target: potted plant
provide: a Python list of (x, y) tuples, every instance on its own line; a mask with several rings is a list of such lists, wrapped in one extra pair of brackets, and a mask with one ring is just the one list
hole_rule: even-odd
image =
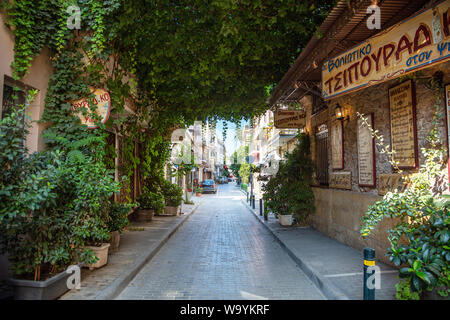
[(109, 242), (111, 235), (108, 226), (109, 217), (108, 206), (109, 201), (107, 200), (99, 204), (99, 210), (102, 214), (90, 216), (86, 214), (85, 218), (92, 227), (85, 231), (84, 238), (85, 236), (85, 249), (92, 254), (95, 258), (83, 265), (91, 270), (93, 270), (105, 266), (108, 261), (108, 254), (110, 246), (111, 246)]
[(165, 180), (161, 187), (165, 201), (165, 205), (164, 213), (167, 215), (176, 215), (179, 213), (180, 209), (183, 199), (183, 192), (181, 188), (177, 185)]
[(314, 194), (311, 187), (313, 165), (310, 156), (310, 147), (309, 138), (305, 133), (298, 135), (298, 143), (296, 147), (292, 152), (286, 155), (286, 160), (280, 162), (278, 171), (263, 187), (264, 194), (263, 197), (268, 210), (272, 211), (278, 219), (281, 225), (286, 226), (292, 225), (294, 217), (300, 223), (304, 223), (307, 217), (314, 209)]
[(138, 206), (137, 216), (137, 220), (141, 222), (146, 222), (151, 221), (155, 214), (163, 214), (165, 206), (164, 199), (163, 195), (159, 192), (152, 192), (145, 188), (144, 187), (144, 192), (137, 198)]
[(189, 183), (187, 187), (187, 191), (190, 192), (194, 191), (193, 190), (193, 188), (192, 183)]
[(93, 263), (98, 259), (92, 251), (84, 247), (89, 237), (96, 238), (98, 234), (109, 236), (106, 231), (103, 204), (114, 192), (118, 192), (120, 185), (114, 181), (113, 176), (100, 159), (104, 146), (102, 137), (80, 140), (77, 144), (69, 143), (61, 136), (58, 143), (67, 143), (71, 151), (55, 148), (32, 154), (28, 156), (22, 142), (27, 131), (19, 128), (23, 128), (24, 108), (15, 108), (12, 113), (0, 120), (0, 186), (2, 190), (0, 196), (0, 254), (7, 253), (13, 277), (9, 282), (14, 288), (15, 299), (55, 299), (68, 291), (67, 281), (70, 275), (66, 270), (71, 264), (80, 266), (84, 263)]
[(203, 189), (200, 187), (196, 187), (194, 191), (195, 191), (197, 197), (201, 197)]
[(120, 235), (125, 227), (129, 224), (128, 215), (130, 213), (130, 209), (135, 206), (132, 204), (127, 204), (123, 203), (111, 202), (109, 208), (109, 214), (107, 224), (108, 229), (110, 233), (110, 238), (109, 242), (111, 246), (110, 247), (110, 252), (117, 252), (119, 247), (120, 241)]

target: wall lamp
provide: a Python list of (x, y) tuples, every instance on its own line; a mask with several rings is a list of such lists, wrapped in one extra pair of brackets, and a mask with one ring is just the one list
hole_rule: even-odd
[(348, 115), (346, 116), (344, 116), (344, 112), (342, 107), (337, 103), (335, 107), (335, 115), (337, 120), (345, 121), (349, 121), (350, 119)]

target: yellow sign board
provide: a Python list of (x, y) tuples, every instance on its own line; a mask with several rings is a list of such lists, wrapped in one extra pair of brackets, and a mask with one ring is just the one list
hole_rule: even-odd
[(325, 100), (381, 83), (435, 64), (441, 63), (450, 59), (450, 1), (446, 0), (427, 10), (419, 12), (415, 15), (383, 31), (344, 53), (328, 61), (323, 65), (322, 76), (322, 94)]
[[(92, 118), (89, 114), (93, 112), (90, 109), (88, 99), (84, 98), (76, 101), (72, 104), (72, 111), (78, 114), (82, 124), (87, 125), (89, 129), (94, 129), (98, 127), (97, 123), (99, 122), (103, 124), (108, 120), (110, 114), (111, 106), (111, 101), (110, 96), (108, 92), (102, 89), (92, 89), (94, 96), (93, 103), (96, 107), (95, 114), (99, 116), (100, 120)], [(83, 114), (82, 112), (74, 110), (85, 107), (87, 114)]]
[(279, 110), (274, 113), (274, 124), (276, 128), (280, 129), (299, 128), (303, 128), (306, 123), (306, 115), (303, 111), (295, 110)]

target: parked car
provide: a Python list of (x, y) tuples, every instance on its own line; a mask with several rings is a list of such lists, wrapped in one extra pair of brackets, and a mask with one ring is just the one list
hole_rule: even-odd
[(202, 193), (212, 192), (213, 193), (217, 193), (217, 189), (214, 181), (212, 180), (205, 180), (200, 183), (200, 187), (202, 188)]

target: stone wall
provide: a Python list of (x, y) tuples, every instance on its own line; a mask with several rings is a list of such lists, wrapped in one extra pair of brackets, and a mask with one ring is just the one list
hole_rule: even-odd
[[(349, 120), (344, 122), (344, 170), (332, 170), (331, 165), (331, 146), (329, 142), (328, 153), (329, 173), (342, 171), (351, 172), (352, 185), (350, 190), (341, 190), (324, 187), (313, 188), (316, 198), (316, 212), (311, 218), (312, 225), (319, 230), (329, 236), (358, 249), (368, 246), (377, 249), (377, 258), (387, 261), (384, 255), (388, 244), (386, 230), (394, 224), (385, 220), (367, 241), (362, 239), (359, 232), (360, 226), (360, 219), (369, 205), (379, 199), (378, 189), (358, 186), (357, 125), (357, 112), (363, 114), (374, 113), (374, 127), (385, 138), (385, 144), (391, 145), (388, 89), (402, 81), (397, 79), (390, 81), (337, 98), (327, 102), (328, 108), (316, 115), (312, 115), (312, 100), (309, 96), (300, 100), (307, 111), (307, 130), (310, 134), (313, 161), (316, 157), (315, 150), (315, 131), (318, 125), (326, 124), (330, 133), (331, 122), (335, 121), (334, 108), (338, 102), (343, 108), (345, 117), (349, 116)], [(444, 83), (450, 83), (450, 61), (415, 73), (413, 81), (416, 93), (416, 118), (418, 145), (419, 166), (425, 162), (421, 149), (426, 146), (426, 139), (432, 127), (432, 122), (435, 110), (431, 108), (436, 102), (436, 92), (428, 88), (425, 79), (438, 71), (444, 72)], [(388, 160), (387, 155), (381, 153), (377, 146), (375, 152), (377, 187), (380, 174), (392, 173), (393, 169)], [(441, 140), (446, 147), (447, 143), (444, 96), (442, 94), (441, 109), (442, 113), (439, 117), (437, 123)], [(405, 173), (412, 173), (411, 169)]]

